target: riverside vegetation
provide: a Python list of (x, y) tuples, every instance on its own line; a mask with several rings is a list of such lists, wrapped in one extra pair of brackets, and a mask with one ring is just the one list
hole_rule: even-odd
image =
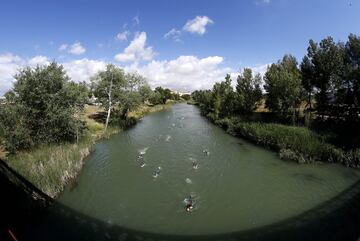
[[(285, 55), (283, 59), (269, 66), (263, 78), (266, 93), (263, 94), (260, 85), (262, 77), (259, 75), (253, 76), (251, 70), (245, 68), (238, 77), (235, 92), (232, 86), (230, 75), (226, 76), (225, 81), (215, 84), (212, 90), (199, 90), (192, 93), (192, 99), (200, 108), (203, 115), (232, 134), (240, 136), (263, 146), (279, 151), (280, 157), (289, 160), (294, 160), (300, 163), (313, 162), (338, 162), (348, 166), (359, 168), (360, 164), (360, 57), (360, 37), (350, 34), (347, 42), (335, 43), (331, 37), (324, 38), (319, 44), (310, 39), (307, 53), (299, 66), (294, 56)], [(264, 98), (267, 112), (258, 113), (259, 107)]]
[[(91, 151), (92, 147), (96, 140), (118, 132), (133, 125), (147, 113), (167, 108), (174, 101), (180, 100), (180, 96), (171, 93), (169, 89), (158, 87), (153, 91), (147, 84), (144, 78), (137, 73), (131, 73), (125, 74), (123, 70), (113, 65), (108, 65), (106, 70), (98, 72), (91, 80), (91, 84), (72, 82), (61, 65), (54, 62), (46, 66), (28, 67), (21, 70), (15, 75), (16, 81), (12, 90), (5, 94), (6, 102), (0, 106), (0, 147), (2, 155), (8, 165), (18, 172), (40, 189), (51, 197), (56, 197), (65, 187), (68, 183), (76, 178), (84, 163), (84, 159)], [(89, 99), (96, 100), (94, 105), (89, 105)]]

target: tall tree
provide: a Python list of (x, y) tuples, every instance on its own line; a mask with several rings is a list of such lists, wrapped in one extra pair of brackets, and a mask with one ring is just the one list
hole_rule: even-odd
[(102, 104), (107, 110), (107, 115), (105, 127), (105, 132), (108, 126), (111, 115), (111, 112), (114, 104), (120, 99), (118, 94), (125, 85), (126, 83), (124, 71), (118, 67), (112, 64), (108, 64), (106, 67), (106, 70), (98, 72), (92, 79), (94, 90), (95, 95), (99, 98), (99, 100)]
[(215, 118), (223, 117), (231, 115), (234, 113), (235, 105), (235, 94), (232, 87), (231, 82), (232, 82), (231, 78), (229, 74), (227, 74), (224, 81), (217, 83), (213, 86), (212, 96), (213, 102), (213, 106)]
[(310, 81), (316, 88), (316, 92), (315, 96), (316, 98), (318, 111), (322, 113), (325, 109), (328, 104), (329, 106), (330, 100), (335, 100), (335, 89), (341, 82), (344, 65), (344, 57), (343, 50), (340, 44), (336, 44), (331, 37), (327, 37), (318, 44), (311, 40), (309, 42), (307, 57), (311, 63), (309, 67), (314, 71)]
[(236, 89), (237, 99), (236, 107), (237, 111), (241, 114), (247, 114), (253, 112), (257, 108), (260, 101), (262, 97), (262, 92), (260, 86), (261, 82), (261, 78), (260, 73), (253, 77), (251, 68), (244, 68), (243, 73), (238, 76)]
[(306, 108), (308, 105), (311, 110), (312, 108), (312, 96), (314, 89), (314, 83), (313, 85), (314, 79), (314, 75), (315, 75), (314, 71), (314, 67), (311, 62), (308, 56), (304, 56), (303, 60), (300, 66), (301, 73), (301, 77), (302, 85), (304, 89), (307, 93), (307, 101)]
[(347, 42), (345, 48), (345, 62), (346, 66), (345, 73), (345, 82), (343, 87), (345, 94), (346, 92), (346, 97), (344, 101), (346, 104), (351, 105), (356, 107), (360, 107), (360, 37), (353, 34), (350, 34)]
[(267, 92), (266, 106), (272, 111), (280, 113), (281, 115), (285, 115), (291, 111), (295, 116), (295, 110), (300, 106), (303, 90), (301, 83), (301, 78), (300, 72), (297, 66), (296, 58), (290, 55), (285, 55), (282, 60), (277, 63), (270, 66), (267, 71), (264, 78), (265, 82), (265, 86), (264, 87)]

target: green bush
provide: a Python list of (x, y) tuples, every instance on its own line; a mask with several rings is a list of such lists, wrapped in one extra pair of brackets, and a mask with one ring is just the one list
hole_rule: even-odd
[(237, 134), (258, 144), (280, 151), (281, 157), (287, 159), (294, 160), (298, 162), (327, 161), (325, 162), (343, 162), (342, 151), (327, 143), (325, 141), (323, 137), (304, 127), (300, 127), (277, 124), (272, 124), (256, 122), (252, 123), (248, 122), (237, 121), (234, 125), (234, 130)]
[(16, 150), (24, 149), (28, 149), (36, 145), (49, 143), (72, 142), (79, 139), (85, 128), (85, 124), (75, 117), (76, 111), (82, 108), (87, 97), (83, 93), (85, 87), (74, 83), (70, 82), (62, 66), (54, 62), (46, 66), (38, 66), (35, 68), (25, 68), (21, 70), (15, 76), (16, 81), (14, 84), (13, 90), (7, 93), (7, 104), (1, 107), (0, 114), (0, 128), (3, 132), (6, 149), (13, 154)]

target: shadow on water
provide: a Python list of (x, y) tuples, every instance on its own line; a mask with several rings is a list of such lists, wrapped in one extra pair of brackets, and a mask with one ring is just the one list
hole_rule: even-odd
[(47, 240), (152, 240), (269, 240), (279, 241), (303, 240), (332, 240), (337, 241), (344, 240), (348, 241), (357, 240), (360, 234), (360, 182), (355, 184), (331, 200), (298, 216), (273, 224), (259, 228), (238, 232), (214, 235), (187, 236), (158, 234), (133, 230), (102, 221), (78, 212), (48, 197), (21, 176), (8, 167), (4, 162), (0, 161), (1, 214), (0, 223), (0, 240), (13, 240), (8, 233), (9, 228), (19, 241), (26, 240), (34, 240), (38, 241)]

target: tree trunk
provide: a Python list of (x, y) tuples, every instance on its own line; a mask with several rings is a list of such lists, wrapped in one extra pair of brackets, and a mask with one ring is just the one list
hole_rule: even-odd
[(108, 100), (109, 104), (107, 116), (105, 128), (104, 132), (106, 132), (108, 125), (111, 113), (112, 104), (112, 100), (111, 96), (112, 90), (113, 81), (111, 77), (111, 80), (108, 94), (109, 102)]

